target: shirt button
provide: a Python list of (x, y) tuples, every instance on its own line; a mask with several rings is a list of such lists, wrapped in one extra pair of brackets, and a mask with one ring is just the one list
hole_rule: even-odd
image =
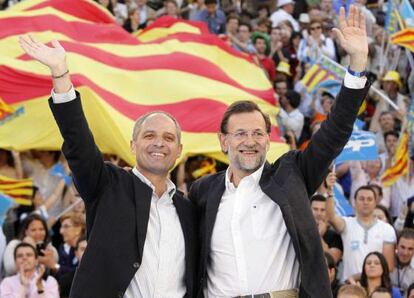
[(134, 268), (137, 269), (141, 266), (140, 265), (138, 262), (135, 262), (133, 265)]

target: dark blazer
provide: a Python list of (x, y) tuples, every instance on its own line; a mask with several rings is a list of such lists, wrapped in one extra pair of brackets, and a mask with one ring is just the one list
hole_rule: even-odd
[[(310, 297), (319, 298), (332, 297), (327, 271), (327, 266), (325, 261), (318, 231), (310, 206), (309, 198), (317, 189), (327, 174), (329, 166), (345, 145), (351, 134), (358, 110), (369, 89), (368, 85), (363, 89), (352, 90), (343, 86), (328, 118), (322, 125), (320, 130), (314, 135), (308, 147), (304, 152), (296, 151), (291, 151), (285, 154), (272, 164), (266, 163), (259, 183), (263, 192), (280, 207), (300, 265), (301, 275), (300, 298)], [(208, 262), (213, 228), (221, 198), (225, 190), (225, 172), (221, 172), (194, 182), (190, 191), (190, 198), (197, 206), (200, 219), (201, 254), (200, 258), (199, 287), (198, 298), (203, 296), (202, 290), (206, 285), (206, 271)]]
[[(82, 110), (79, 92), (77, 98), (67, 103), (55, 104), (49, 99), (50, 106), (64, 140), (62, 149), (72, 171), (75, 184), (85, 203), (88, 245), (74, 279), (70, 296), (76, 298), (106, 298), (123, 297), (124, 293), (141, 264), (148, 223), (152, 189), (144, 183), (130, 171), (126, 171), (103, 161), (101, 154), (95, 143)], [(187, 289), (186, 297), (193, 297), (195, 289), (194, 284), (197, 255), (197, 234), (195, 208), (189, 200), (183, 198), (181, 194), (176, 193), (172, 199), (177, 211), (185, 239), (185, 282)]]

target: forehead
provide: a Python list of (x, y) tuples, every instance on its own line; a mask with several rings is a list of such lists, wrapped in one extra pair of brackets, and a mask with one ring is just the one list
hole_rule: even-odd
[(21, 247), (17, 249), (16, 254), (16, 255), (21, 254), (27, 254), (29, 253), (34, 255), (34, 252), (32, 248), (28, 247)]
[(377, 255), (373, 254), (371, 254), (367, 259), (367, 261), (374, 261), (378, 260), (379, 262), (379, 257)]
[(414, 248), (414, 239), (412, 239), (401, 237), (399, 241), (400, 246), (401, 244), (405, 246), (408, 246)]
[(373, 192), (373, 191), (365, 189), (360, 189), (362, 190), (359, 190), (358, 194), (357, 199), (362, 197), (367, 198), (367, 197), (371, 198), (375, 198), (375, 196)]
[(232, 131), (241, 130), (254, 130), (258, 129), (266, 131), (266, 124), (263, 116), (260, 112), (256, 111), (252, 111), (254, 112), (243, 113), (239, 113), (231, 115), (228, 120), (228, 130)]
[(312, 200), (311, 206), (313, 207), (322, 208), (326, 207), (326, 202), (320, 201), (315, 201), (317, 200), (313, 201)]
[(149, 117), (145, 119), (141, 126), (141, 132), (150, 131), (163, 132), (167, 132), (176, 133), (176, 128), (175, 124), (173, 120), (167, 116), (163, 114), (154, 114), (149, 116)]

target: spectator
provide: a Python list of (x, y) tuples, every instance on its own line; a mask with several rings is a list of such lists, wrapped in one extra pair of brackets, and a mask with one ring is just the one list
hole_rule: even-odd
[(165, 10), (165, 15), (169, 16), (173, 18), (180, 18), (180, 10), (176, 1), (174, 0), (166, 0), (165, 2), (164, 0)]
[(381, 287), (385, 288), (392, 293), (392, 298), (401, 298), (401, 294), (397, 288), (392, 287), (391, 281), (389, 275), (389, 271), (387, 263), (384, 256), (380, 253), (375, 251), (368, 253), (363, 262), (360, 284), (367, 292), (370, 296), (376, 288)]
[(292, 90), (288, 90), (285, 96), (280, 98), (280, 104), (282, 108), (279, 113), (280, 121), (284, 128), (293, 131), (297, 140), (298, 140), (302, 132), (303, 127), (304, 123), (304, 117), (302, 113), (298, 109), (300, 104), (301, 98), (300, 94)]
[(269, 34), (272, 27), (272, 23), (269, 19), (265, 18), (260, 18), (260, 20), (259, 18), (255, 27), (254, 26), (254, 31), (257, 32), (263, 33), (265, 34)]
[(138, 9), (134, 9), (128, 12), (128, 18), (125, 22), (123, 26), (124, 29), (128, 32), (132, 33), (144, 28), (145, 26), (145, 24), (141, 24), (140, 17), (141, 15), (139, 10)]
[(390, 268), (394, 268), (394, 249), (396, 241), (396, 237), (395, 232), (391, 225), (385, 223), (374, 218), (374, 212), (376, 205), (376, 195), (374, 190), (369, 186), (361, 186), (355, 193), (355, 201), (354, 206), (356, 217), (341, 217), (335, 213), (333, 198), (328, 197), (327, 204), (327, 218), (337, 232), (341, 234), (344, 248), (344, 254), (343, 259), (344, 267), (343, 276), (341, 280), (344, 281), (361, 272), (363, 261), (367, 254), (373, 251), (382, 252), (384, 255)]
[(395, 265), (394, 269), (390, 275), (391, 281), (393, 286), (399, 288), (402, 294), (407, 294), (408, 297), (410, 293), (406, 291), (413, 282), (414, 284), (414, 263), (413, 259), (414, 251), (414, 229), (405, 228), (399, 234), (396, 252)]
[(331, 229), (328, 224), (326, 218), (326, 197), (320, 194), (316, 194), (311, 197), (311, 206), (312, 212), (318, 227), (319, 232), (321, 239), (322, 246), (326, 255), (327, 252), (334, 260), (336, 265), (341, 259), (343, 250), (343, 246), (341, 236)]
[(276, 76), (276, 67), (272, 59), (268, 57), (270, 50), (270, 39), (268, 35), (263, 33), (258, 32), (254, 32), (252, 36), (252, 41), (255, 48), (257, 57), (261, 66), (265, 72), (270, 81), (273, 82)]
[(301, 40), (301, 44), (299, 46), (299, 60), (305, 62), (313, 61), (317, 61), (320, 56), (324, 55), (334, 60), (336, 59), (336, 52), (334, 43), (331, 38), (327, 37), (323, 34), (322, 22), (319, 20), (311, 20), (309, 27), (310, 36), (306, 37)]
[(407, 291), (407, 298), (414, 298), (414, 283), (412, 284), (411, 284)]
[(392, 293), (387, 288), (381, 287), (379, 287), (375, 289), (374, 290), (369, 297), (370, 298), (392, 298)]
[(10, 151), (3, 149), (0, 148), (0, 175), (15, 179), (22, 179), (23, 177), (22, 167), (20, 159), (20, 155), (18, 152), (14, 151)]
[(144, 27), (147, 25), (148, 25), (147, 22), (148, 20), (156, 17), (156, 12), (152, 8), (147, 5), (147, 0), (135, 0), (135, 4), (137, 5), (132, 5), (130, 6), (130, 10), (137, 8), (139, 12), (140, 16), (139, 21), (140, 19), (140, 25)]
[(378, 148), (379, 153), (382, 153), (386, 151), (385, 144), (384, 135), (385, 133), (394, 131), (396, 127), (395, 126), (395, 120), (392, 113), (388, 111), (384, 111), (380, 114), (379, 119), (379, 125), (378, 130), (376, 133), (376, 144)]
[(278, 65), (280, 61), (287, 61), (287, 60), (284, 56), (282, 51), (283, 47), (283, 45), (281, 37), (281, 31), (280, 27), (275, 27), (271, 29), (270, 39), (271, 41), (271, 45), (270, 58), (271, 56), (274, 62), (276, 66), (277, 65)]
[(374, 211), (374, 216), (375, 218), (391, 225), (393, 224), (393, 223), (387, 208), (382, 205), (377, 205)]
[(249, 54), (253, 54), (257, 52), (252, 42), (251, 37), (251, 25), (247, 23), (241, 23), (238, 29), (238, 33), (237, 38), (233, 37), (232, 41), (232, 45), (236, 50), (244, 52)]
[(197, 21), (201, 21), (207, 24), (209, 31), (214, 34), (224, 34), (225, 32), (226, 16), (222, 10), (218, 9), (217, 4), (217, 0), (205, 0), (205, 4), (206, 8), (202, 10), (197, 14), (196, 19)]
[[(60, 292), (61, 298), (65, 298), (70, 296), (70, 290), (74, 277), (76, 271), (74, 270), (68, 272), (61, 277), (59, 281)], [(87, 246), (87, 242), (85, 234), (78, 239), (78, 240), (75, 247), (75, 255), (78, 261), (78, 263), (80, 263)]]
[[(8, 243), (4, 252), (3, 259), (3, 264), (6, 276), (14, 275), (17, 272), (16, 265), (13, 255), (16, 248), (19, 244), (23, 242), (28, 243), (37, 248), (39, 254), (43, 254), (42, 250), (48, 248), (51, 252), (51, 256), (57, 263), (58, 259), (58, 254), (55, 248), (51, 245), (49, 233), (46, 221), (40, 215), (36, 214), (31, 214), (24, 220), (21, 226), (19, 235), (17, 239), (13, 239)], [(41, 256), (40, 264), (45, 265), (47, 264), (44, 261)]]
[(324, 253), (328, 268), (328, 273), (331, 285), (332, 292), (334, 297), (336, 297), (339, 289), (337, 282), (336, 274), (337, 272), (336, 264), (334, 258), (327, 252)]
[(357, 285), (349, 285), (349, 284), (341, 287), (338, 292), (337, 298), (367, 298), (367, 296), (366, 292), (361, 286)]
[[(321, 99), (320, 99), (322, 110), (322, 112), (316, 111), (316, 112), (312, 120), (312, 123), (316, 121), (319, 122), (325, 121), (328, 114), (329, 114), (333, 105), (335, 97), (330, 93), (326, 91), (323, 91), (321, 95)], [(312, 102), (315, 103), (315, 101)]]
[(188, 19), (191, 20), (196, 20), (197, 16), (198, 12), (199, 13), (206, 8), (205, 5), (204, 0), (197, 0), (188, 5)]
[(321, 0), (320, 6), (321, 10), (322, 18), (326, 20), (327, 19), (335, 22), (337, 14), (333, 6), (333, 1), (331, 0)]
[(112, 4), (113, 9), (113, 13), (116, 19), (117, 23), (121, 26), (123, 26), (124, 23), (128, 17), (128, 6), (124, 3), (122, 3), (117, 0), (110, 0)]
[(385, 152), (379, 155), (381, 162), (382, 165), (381, 172), (382, 173), (392, 165), (393, 158), (395, 154), (398, 143), (399, 137), (399, 133), (396, 131), (389, 131), (391, 132), (386, 132), (384, 135), (385, 148), (386, 148)]
[(16, 246), (14, 253), (14, 260), (19, 273), (4, 279), (0, 285), (0, 298), (18, 298), (22, 297), (29, 298), (45, 297), (50, 298), (58, 298), (59, 294), (58, 285), (55, 279), (51, 276), (44, 276), (45, 273), (45, 269), (43, 265), (38, 266), (38, 255), (36, 250), (30, 243), (21, 243)]
[(300, 30), (298, 22), (296, 21), (292, 15), (293, 14), (295, 2), (291, 0), (279, 0), (277, 6), (278, 10), (272, 14), (270, 18), (272, 22), (272, 26), (275, 27), (281, 22), (287, 20), (291, 23), (295, 31), (299, 32)]

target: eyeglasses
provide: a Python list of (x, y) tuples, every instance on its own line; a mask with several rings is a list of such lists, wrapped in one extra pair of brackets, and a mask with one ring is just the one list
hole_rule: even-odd
[(63, 225), (62, 224), (61, 229), (68, 229), (74, 226), (72, 225)]
[(260, 130), (256, 130), (252, 132), (244, 131), (245, 130), (241, 130), (233, 133), (229, 132), (225, 135), (229, 135), (235, 138), (236, 140), (241, 141), (246, 140), (249, 136), (250, 135), (254, 140), (259, 141), (264, 139), (267, 133), (264, 132)]
[(318, 27), (312, 27), (311, 26), (310, 31), (319, 30), (323, 27), (319, 26), (316, 26)]

